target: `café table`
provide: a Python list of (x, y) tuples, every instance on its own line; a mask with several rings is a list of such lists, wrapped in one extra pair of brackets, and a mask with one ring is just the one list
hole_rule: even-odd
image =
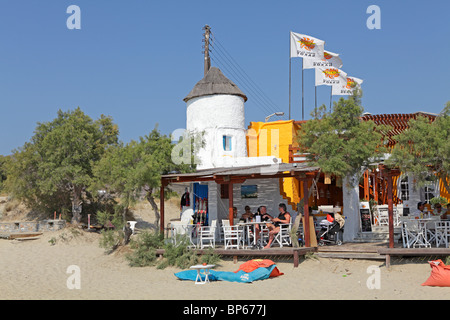
[[(271, 223), (271, 221), (249, 221), (247, 222), (239, 222), (237, 225), (245, 226), (247, 229), (247, 242), (249, 246), (250, 244), (249, 239), (250, 239), (249, 235), (250, 231), (249, 227), (253, 226), (253, 245), (255, 246), (257, 245), (256, 236), (256, 225), (260, 225), (264, 224)], [(261, 234), (261, 231), (260, 232)]]
[[(190, 267), (190, 269), (195, 269), (197, 270), (197, 274), (195, 282), (195, 284), (204, 284), (209, 283), (209, 279), (210, 269), (216, 266), (212, 264), (205, 264), (207, 265), (200, 264), (199, 265), (195, 265)], [(201, 275), (201, 270), (204, 270), (205, 279), (203, 281)]]

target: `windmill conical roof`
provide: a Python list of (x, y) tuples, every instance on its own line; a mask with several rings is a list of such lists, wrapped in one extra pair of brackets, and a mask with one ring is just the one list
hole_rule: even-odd
[(215, 67), (211, 67), (203, 79), (198, 82), (187, 96), (183, 99), (186, 103), (190, 99), (202, 96), (218, 94), (224, 94), (241, 96), (247, 102), (247, 97), (233, 82), (223, 75), (220, 69)]

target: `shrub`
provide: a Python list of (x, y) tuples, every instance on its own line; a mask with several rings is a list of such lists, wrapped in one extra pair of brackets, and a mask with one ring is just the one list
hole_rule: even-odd
[(111, 252), (116, 249), (119, 244), (123, 241), (124, 236), (122, 231), (110, 230), (102, 230), (101, 235), (102, 235), (99, 241), (99, 245), (100, 247), (105, 249), (110, 252)]
[[(189, 241), (186, 235), (182, 236), (177, 236), (176, 242), (168, 241), (165, 242), (161, 235), (157, 232), (151, 232), (147, 231), (140, 234), (136, 240), (132, 240), (131, 245), (133, 252), (126, 256), (130, 266), (134, 267), (155, 266), (159, 269), (163, 269), (169, 266), (172, 266), (184, 269), (195, 264), (202, 263), (214, 264), (220, 261), (220, 256), (214, 253), (214, 249), (210, 248), (203, 255), (199, 256), (195, 250), (188, 249)], [(156, 250), (162, 247), (165, 251), (163, 259), (158, 259), (156, 255)]]

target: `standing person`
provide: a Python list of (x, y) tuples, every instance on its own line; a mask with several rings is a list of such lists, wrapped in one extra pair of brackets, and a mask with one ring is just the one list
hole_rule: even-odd
[(273, 218), (269, 219), (274, 223), (272, 224), (268, 224), (269, 232), (269, 239), (268, 243), (264, 248), (264, 249), (268, 249), (271, 245), (276, 234), (280, 232), (280, 225), (282, 224), (286, 224), (290, 223), (291, 215), (286, 210), (286, 206), (284, 203), (280, 203), (279, 206), (279, 211), (280, 213), (277, 218)]
[(131, 228), (131, 226), (129, 222), (127, 222), (126, 226), (124, 228), (124, 245), (128, 244), (130, 240), (130, 238), (133, 232)]

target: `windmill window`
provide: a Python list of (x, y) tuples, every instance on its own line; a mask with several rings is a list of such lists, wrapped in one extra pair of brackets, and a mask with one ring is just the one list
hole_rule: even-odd
[(231, 136), (228, 136), (224, 135), (223, 138), (223, 147), (224, 151), (231, 151), (232, 149), (232, 141)]

